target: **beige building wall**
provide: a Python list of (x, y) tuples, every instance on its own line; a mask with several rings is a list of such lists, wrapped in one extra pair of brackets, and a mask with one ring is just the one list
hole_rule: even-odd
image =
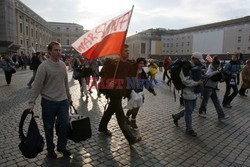
[(192, 34), (188, 34), (184, 33), (186, 34), (168, 35), (163, 35), (162, 38), (162, 55), (188, 55), (192, 53), (192, 46), (193, 48), (192, 42), (193, 38)]
[(83, 31), (83, 26), (79, 25), (80, 24), (70, 23), (53, 22), (49, 22), (50, 27), (51, 27), (53, 32), (52, 35), (53, 40), (60, 42), (62, 45), (62, 51), (65, 53), (69, 54), (73, 54), (73, 52), (75, 52), (72, 46), (71, 45), (80, 37), (85, 33), (88, 31), (84, 30)]
[(16, 33), (17, 44), (21, 45), (21, 48), (19, 49), (19, 53), (31, 54), (32, 52), (37, 51), (47, 51), (46, 48), (47, 44), (52, 40), (52, 32), (47, 22), (34, 12), (20, 1), (16, 0), (15, 2), (16, 12), (16, 29), (17, 35)]
[(224, 41), (223, 52), (225, 53), (229, 53), (229, 54), (241, 52), (244, 53), (250, 53), (250, 24), (245, 24), (241, 25), (238, 25), (230, 27), (225, 28), (224, 33)]

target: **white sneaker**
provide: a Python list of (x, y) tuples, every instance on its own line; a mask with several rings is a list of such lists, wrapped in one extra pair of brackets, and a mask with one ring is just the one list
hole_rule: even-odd
[(229, 117), (229, 115), (225, 115), (225, 116), (218, 119), (221, 121), (223, 121), (228, 119)]
[(203, 118), (206, 118), (207, 116), (205, 112), (201, 112), (203, 113), (199, 113), (199, 116)]

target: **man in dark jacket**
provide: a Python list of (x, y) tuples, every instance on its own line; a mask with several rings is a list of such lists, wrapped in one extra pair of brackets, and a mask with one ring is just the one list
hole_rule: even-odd
[[(127, 139), (130, 145), (140, 141), (142, 137), (136, 137), (132, 132), (128, 124), (127, 124), (125, 115), (122, 106), (122, 98), (127, 96), (126, 95), (128, 90), (126, 88), (127, 83), (126, 82), (126, 78), (129, 77), (134, 77), (135, 75), (134, 70), (133, 72), (133, 67), (132, 63), (130, 63), (128, 59), (129, 55), (128, 49), (128, 45), (124, 45), (123, 51), (121, 55), (118, 59), (104, 64), (103, 68), (100, 75), (104, 81), (105, 82), (109, 80), (111, 80), (111, 82), (107, 82), (106, 89), (106, 97), (109, 97), (110, 99), (107, 110), (104, 113), (101, 119), (99, 126), (99, 132), (100, 132), (109, 136), (113, 135), (112, 134), (108, 129), (108, 124), (111, 118), (114, 113), (116, 114), (116, 118), (119, 126), (126, 139)], [(118, 83), (116, 82), (120, 81), (123, 83)]]
[(28, 84), (27, 83), (28, 88), (31, 88), (31, 86), (33, 82), (35, 79), (35, 78), (37, 71), (38, 67), (41, 63), (40, 56), (40, 52), (37, 52), (32, 56), (30, 65), (30, 69), (33, 70), (33, 75), (30, 80)]

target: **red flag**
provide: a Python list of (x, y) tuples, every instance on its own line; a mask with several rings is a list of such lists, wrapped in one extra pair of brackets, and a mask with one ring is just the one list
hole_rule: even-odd
[(209, 54), (206, 56), (206, 60), (211, 63), (213, 59)]
[(80, 53), (85, 57), (88, 59), (94, 59), (105, 56), (112, 55), (117, 55), (121, 54), (121, 51), (126, 37), (127, 31), (132, 13), (132, 10), (129, 11), (104, 23), (94, 28), (82, 36), (76, 41), (71, 45)]

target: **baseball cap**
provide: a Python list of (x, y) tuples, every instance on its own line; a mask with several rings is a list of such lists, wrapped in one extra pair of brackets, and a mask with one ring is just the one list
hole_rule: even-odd
[(196, 58), (202, 63), (206, 62), (205, 61), (203, 58), (203, 57), (202, 53), (198, 52), (194, 52), (192, 55), (192, 57)]

